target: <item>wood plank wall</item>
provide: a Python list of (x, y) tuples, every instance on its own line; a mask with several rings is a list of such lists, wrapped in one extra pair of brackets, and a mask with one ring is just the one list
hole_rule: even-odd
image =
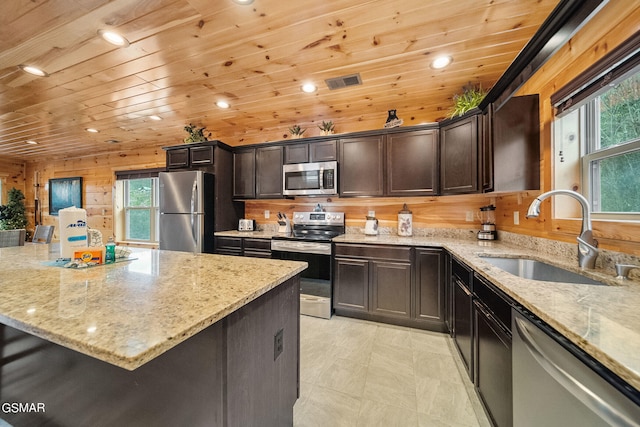
[(25, 193), (25, 178), (26, 166), (25, 162), (16, 160), (0, 158), (0, 179), (2, 182), (2, 190), (1, 204), (6, 204), (8, 199), (7, 198), (8, 191), (12, 188), (16, 188)]
[(115, 152), (105, 155), (80, 157), (46, 162), (31, 162), (27, 164), (26, 185), (26, 205), (29, 216), (31, 230), (34, 226), (34, 215), (35, 203), (34, 178), (37, 172), (39, 179), (40, 191), (39, 198), (41, 206), (42, 218), (41, 224), (56, 226), (53, 240), (58, 240), (59, 234), (57, 217), (49, 215), (48, 186), (48, 179), (79, 176), (83, 177), (83, 208), (87, 210), (87, 222), (89, 227), (99, 230), (105, 238), (114, 234), (113, 219), (115, 172), (123, 170), (133, 170), (162, 167), (165, 165), (165, 153), (161, 147)]
[[(580, 228), (580, 220), (552, 220), (550, 205), (545, 201), (540, 219), (525, 219), (527, 206), (539, 192), (528, 192), (413, 198), (381, 198), (345, 199), (335, 198), (330, 201), (314, 198), (290, 200), (257, 200), (245, 202), (246, 217), (256, 219), (258, 223), (275, 222), (275, 212), (282, 211), (290, 214), (295, 210), (311, 210), (319, 201), (328, 209), (347, 212), (347, 226), (363, 227), (367, 211), (374, 209), (383, 226), (394, 227), (397, 221), (397, 213), (406, 202), (414, 213), (414, 227), (453, 227), (467, 229), (473, 234), (479, 227), (479, 221), (466, 222), (467, 212), (477, 213), (479, 207), (492, 203), (496, 205), (497, 229), (574, 243)], [(9, 160), (0, 161), (0, 173), (10, 177), (10, 183), (25, 190), (30, 220), (33, 225), (34, 195), (34, 173), (38, 170), (41, 188), (40, 195), (43, 206), (43, 224), (56, 224), (56, 218), (48, 215), (48, 193), (45, 185), (49, 178), (83, 176), (85, 189), (84, 198), (90, 227), (98, 229), (105, 235), (113, 235), (113, 194), (115, 171), (159, 167), (165, 163), (164, 151), (158, 147), (135, 149), (104, 155), (23, 164)], [(545, 191), (551, 189), (551, 130), (552, 112), (549, 99), (552, 93), (599, 58), (637, 31), (640, 20), (640, 7), (637, 2), (614, 1), (609, 3), (520, 90), (519, 94), (540, 93), (541, 107), (542, 187)], [(594, 221), (594, 233), (603, 248), (640, 255), (640, 225), (629, 223)], [(219, 134), (220, 139), (232, 145), (241, 143)], [(519, 212), (520, 224), (514, 225), (513, 212)], [(366, 111), (350, 111), (354, 120)], [(272, 217), (267, 221), (264, 217), (264, 210), (270, 210)], [(340, 129), (348, 133), (353, 129)]]

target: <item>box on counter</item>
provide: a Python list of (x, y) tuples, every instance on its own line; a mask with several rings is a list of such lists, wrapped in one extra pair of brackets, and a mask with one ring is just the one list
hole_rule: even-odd
[(79, 259), (86, 263), (93, 262), (101, 265), (104, 261), (104, 255), (103, 250), (99, 249), (91, 248), (85, 248), (83, 249), (74, 251), (73, 259)]

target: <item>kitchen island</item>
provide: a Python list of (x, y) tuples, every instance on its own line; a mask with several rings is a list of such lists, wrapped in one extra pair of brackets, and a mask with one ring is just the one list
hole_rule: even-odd
[(306, 267), (305, 263), (140, 249), (135, 249), (127, 261), (82, 269), (68, 269), (53, 265), (60, 252), (56, 245), (28, 244), (24, 247), (0, 248), (0, 322), (3, 326), (3, 360), (1, 389), (2, 418), (14, 425), (106, 425), (274, 425), (291, 425), (294, 403), (298, 395), (299, 361), (299, 275)]

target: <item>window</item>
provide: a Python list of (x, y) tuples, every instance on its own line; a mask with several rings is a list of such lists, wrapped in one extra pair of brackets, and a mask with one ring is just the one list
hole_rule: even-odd
[[(559, 112), (555, 121), (553, 134), (554, 152), (554, 187), (579, 191), (589, 200), (595, 218), (621, 220), (625, 219), (640, 220), (640, 57), (637, 44), (633, 53), (625, 52), (630, 59), (611, 67), (591, 82), (582, 85), (583, 89), (559, 103), (554, 103)], [(555, 217), (574, 217), (576, 207), (565, 204), (555, 203)]]
[(156, 244), (159, 240), (159, 189), (158, 174), (162, 169), (153, 169), (149, 170), (125, 171), (116, 171), (114, 226), (117, 241), (123, 241)]
[(140, 178), (138, 179), (128, 179), (124, 181), (124, 196), (125, 240), (130, 241), (158, 242), (158, 178)]

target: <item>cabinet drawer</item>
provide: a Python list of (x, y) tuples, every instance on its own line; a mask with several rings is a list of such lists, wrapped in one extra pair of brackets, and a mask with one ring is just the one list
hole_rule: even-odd
[(271, 252), (271, 240), (269, 239), (247, 238), (244, 238), (244, 250), (259, 250)]
[(472, 285), (473, 271), (465, 265), (458, 261), (454, 258), (452, 258), (451, 263), (451, 274), (456, 277), (462, 282), (464, 283), (469, 290), (473, 290)]
[(219, 254), (232, 255), (242, 255), (242, 238), (219, 236), (215, 236), (215, 252)]
[(335, 244), (335, 252), (336, 256), (346, 256), (370, 259), (379, 259), (403, 261), (411, 261), (411, 247), (397, 246), (380, 246), (370, 245), (348, 244)]
[(487, 308), (502, 324), (501, 326), (510, 332), (511, 326), (511, 305), (509, 301), (501, 295), (500, 291), (494, 290), (493, 286), (476, 274), (474, 277), (473, 289), (475, 294), (479, 299)]

